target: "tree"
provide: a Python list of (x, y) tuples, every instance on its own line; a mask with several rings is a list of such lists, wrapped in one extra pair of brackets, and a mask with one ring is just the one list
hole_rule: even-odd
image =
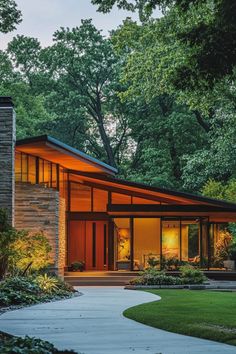
[[(51, 76), (54, 80), (54, 90), (49, 97), (52, 106), (54, 100), (54, 108), (61, 111), (63, 109), (66, 114), (72, 109), (71, 119), (77, 120), (76, 131), (84, 133), (99, 155), (101, 149), (100, 142), (105, 150), (105, 156), (108, 163), (113, 166), (116, 166), (116, 161), (117, 147), (122, 143), (119, 141), (124, 139), (123, 132), (119, 133), (120, 137), (117, 142), (109, 133), (110, 117), (113, 116), (113, 122), (120, 120), (119, 127), (119, 131), (127, 129), (121, 124), (122, 108), (122, 102), (116, 108), (116, 114), (119, 109), (119, 115), (114, 116), (115, 110), (110, 110), (117, 89), (119, 85), (118, 81), (119, 77), (119, 59), (115, 54), (109, 39), (105, 39), (97, 29), (92, 24), (90, 20), (83, 20), (81, 26), (71, 30), (62, 28), (54, 34), (54, 45), (44, 50), (45, 63)], [(115, 129), (110, 129), (112, 134)], [(98, 139), (93, 139), (97, 135)]]
[[(128, 118), (128, 124), (131, 131), (130, 135), (136, 145), (133, 154), (127, 163), (123, 172), (126, 178), (158, 186), (182, 189), (182, 175), (186, 156), (193, 154), (197, 150), (206, 144), (207, 135), (205, 131), (199, 127), (194, 115), (184, 106), (177, 105), (175, 101), (171, 97), (164, 95), (152, 100), (148, 104), (140, 98), (136, 100), (132, 113)], [(131, 105), (128, 101), (126, 105)]]
[(0, 0), (0, 32), (5, 33), (12, 32), (15, 28), (16, 30), (16, 25), (20, 23), (22, 20), (21, 16), (21, 12), (22, 11), (18, 10), (16, 2), (13, 0)]
[[(228, 0), (214, 0), (210, 1), (204, 0), (189, 1), (183, 0), (149, 0), (137, 0), (132, 3), (127, 1), (93, 0), (95, 4), (99, 4), (99, 11), (109, 11), (114, 4), (133, 10), (142, 7), (149, 14), (151, 10), (157, 6), (165, 7), (164, 15), (161, 19), (146, 21), (142, 27), (144, 33), (139, 39), (139, 47), (137, 43), (129, 61), (126, 72), (127, 80), (130, 80), (132, 91), (141, 78), (144, 85), (145, 95), (151, 96), (162, 93), (174, 94), (182, 103), (186, 103), (193, 109), (200, 109), (207, 115), (212, 103), (216, 101), (221, 79), (228, 79), (233, 73), (236, 62), (236, 3)], [(129, 32), (121, 27), (121, 31)]]
[(40, 54), (42, 49), (40, 43), (37, 39), (31, 37), (27, 37), (23, 35), (18, 35), (13, 38), (11, 42), (8, 43), (7, 52), (14, 68), (16, 72), (20, 73), (21, 77), (25, 81), (30, 85), (31, 89), (33, 89), (33, 83), (37, 80), (37, 75), (41, 70)]
[(38, 40), (33, 38), (18, 35), (9, 43), (6, 51), (0, 51), (0, 75), (1, 79), (0, 84), (0, 91), (1, 95), (10, 96), (13, 98), (17, 115), (17, 138), (23, 138), (29, 136), (39, 135), (48, 131), (48, 125), (53, 122), (54, 116), (49, 114), (45, 107), (45, 100), (46, 92), (45, 88), (48, 86), (48, 78), (45, 78), (40, 63), (41, 46)]

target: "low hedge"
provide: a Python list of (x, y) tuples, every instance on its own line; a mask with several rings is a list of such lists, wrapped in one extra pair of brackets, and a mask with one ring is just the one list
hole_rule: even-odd
[(15, 305), (26, 305), (33, 304), (41, 302), (49, 301), (55, 299), (70, 297), (75, 291), (72, 287), (61, 280), (60, 278), (56, 277), (49, 276), (45, 274), (45, 275), (32, 276), (26, 277), (19, 276), (6, 278), (4, 281), (0, 282), (0, 307), (7, 307)]
[(198, 284), (202, 284), (207, 279), (201, 271), (190, 266), (184, 266), (180, 268), (180, 276), (176, 277), (169, 275), (163, 271), (159, 271), (154, 268), (149, 268), (142, 272), (139, 277), (131, 280), (130, 283), (132, 285), (177, 285)]

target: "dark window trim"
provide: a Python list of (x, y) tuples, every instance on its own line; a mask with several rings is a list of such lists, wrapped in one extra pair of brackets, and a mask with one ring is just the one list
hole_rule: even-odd
[(107, 264), (107, 224), (104, 224), (104, 266), (108, 265)]
[(92, 225), (92, 265), (94, 269), (96, 266), (96, 222), (93, 222)]

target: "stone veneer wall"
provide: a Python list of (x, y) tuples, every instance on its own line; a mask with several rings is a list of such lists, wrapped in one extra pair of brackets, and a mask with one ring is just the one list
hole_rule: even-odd
[(58, 274), (62, 276), (64, 275), (64, 268), (66, 264), (66, 213), (66, 206), (65, 199), (60, 197), (59, 198), (59, 216), (58, 229), (57, 248), (58, 252), (57, 259), (57, 264)]
[(7, 209), (10, 224), (14, 225), (14, 188), (15, 182), (14, 166), (15, 132), (15, 114), (11, 100), (11, 98), (7, 97), (0, 97), (0, 208)]
[(65, 229), (65, 202), (63, 198), (60, 198), (58, 191), (38, 185), (33, 185), (29, 183), (25, 183), (17, 182), (15, 186), (15, 227), (20, 230), (23, 229), (33, 232), (42, 231), (47, 236), (52, 248), (52, 252), (53, 268), (58, 275), (63, 276), (65, 263), (65, 240), (66, 236)]

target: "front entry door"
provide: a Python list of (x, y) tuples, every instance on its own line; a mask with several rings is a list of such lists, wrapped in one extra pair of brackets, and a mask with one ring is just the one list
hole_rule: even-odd
[(70, 227), (69, 242), (68, 247), (69, 265), (74, 262), (80, 261), (84, 261), (86, 270), (108, 270), (108, 221), (70, 221)]

